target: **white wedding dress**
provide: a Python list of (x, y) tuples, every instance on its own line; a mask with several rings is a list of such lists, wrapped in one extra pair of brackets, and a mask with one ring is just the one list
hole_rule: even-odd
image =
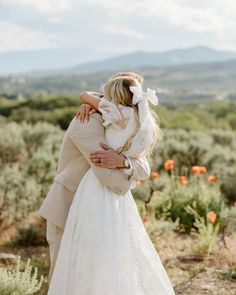
[[(100, 183), (90, 168), (83, 178), (77, 190), (70, 209), (61, 244), (59, 254), (49, 289), (48, 295), (175, 295), (168, 277), (159, 257), (146, 231), (138, 212), (136, 204), (130, 191), (124, 195), (118, 195)], [(105, 134), (108, 144), (116, 149), (122, 146), (135, 131), (138, 125), (137, 116), (133, 108), (122, 106), (121, 111), (126, 119), (126, 127), (122, 129), (116, 122), (119, 117), (117, 106), (103, 99), (100, 105), (106, 129)]]

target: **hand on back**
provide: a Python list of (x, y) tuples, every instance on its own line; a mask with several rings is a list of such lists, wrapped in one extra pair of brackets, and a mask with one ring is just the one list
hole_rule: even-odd
[(79, 119), (81, 123), (88, 122), (91, 114), (96, 112), (96, 109), (94, 108), (89, 104), (82, 104), (77, 111), (76, 115), (76, 119)]

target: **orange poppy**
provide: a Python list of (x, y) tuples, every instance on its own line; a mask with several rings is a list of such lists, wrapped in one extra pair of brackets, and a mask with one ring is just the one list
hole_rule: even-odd
[(180, 183), (184, 185), (188, 183), (188, 179), (187, 176), (180, 176), (179, 179)]
[(139, 186), (143, 183), (139, 180), (137, 180), (136, 183), (137, 186)]
[(204, 166), (192, 166), (192, 173), (206, 173), (207, 171), (206, 167)]
[(165, 161), (164, 166), (165, 170), (172, 170), (174, 167), (174, 160), (168, 159), (170, 160)]
[(205, 166), (201, 166), (199, 167), (200, 169), (200, 173), (206, 173), (207, 171), (206, 167)]
[(200, 173), (200, 167), (198, 166), (192, 166), (192, 173)]
[(160, 178), (160, 176), (158, 172), (153, 171), (153, 173), (152, 171), (150, 176), (152, 179), (156, 179)]
[(212, 223), (214, 223), (216, 219), (217, 216), (215, 212), (213, 211), (212, 210), (209, 214), (209, 221)]
[(142, 222), (147, 222), (149, 220), (149, 216), (148, 215), (144, 215), (146, 216), (143, 216), (142, 220), (144, 221)]
[(211, 182), (216, 182), (217, 181), (217, 177), (214, 175), (209, 175), (208, 177), (208, 181)]

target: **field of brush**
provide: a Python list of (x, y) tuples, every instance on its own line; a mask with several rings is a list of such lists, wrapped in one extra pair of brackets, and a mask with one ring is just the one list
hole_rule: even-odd
[[(164, 135), (162, 142), (158, 142), (149, 161), (152, 168), (150, 178), (142, 182), (138, 181), (133, 193), (143, 222), (166, 268), (176, 290), (176, 294), (191, 295), (236, 295), (236, 289), (236, 132), (236, 104), (228, 92), (228, 98), (222, 101), (196, 99), (179, 103), (169, 102), (156, 108)], [(0, 99), (0, 171), (0, 283), (0, 295), (18, 294), (25, 295), (27, 290), (35, 290), (37, 294), (44, 295), (47, 288), (47, 276), (49, 264), (48, 248), (45, 239), (45, 222), (38, 216), (37, 211), (51, 185), (56, 169), (60, 145), (64, 132), (79, 106), (79, 95), (35, 93), (35, 86), (40, 84), (39, 80), (21, 81), (19, 88), (13, 85), (15, 80), (7, 79), (0, 83), (2, 95)], [(25, 264), (29, 257), (33, 267), (38, 267), (38, 280), (40, 275), (44, 276), (41, 290), (37, 291), (41, 284), (35, 279), (29, 280), (29, 267)], [(99, 82), (94, 78), (94, 82), (89, 84), (92, 89), (98, 89)], [(15, 272), (17, 256), (21, 256), (22, 260), (19, 268)], [(23, 89), (24, 83), (31, 83), (27, 94), (27, 87)], [(219, 83), (218, 91), (219, 97), (222, 93)], [(163, 82), (162, 89), (170, 87)], [(11, 274), (7, 273), (6, 269), (12, 270)], [(23, 90), (16, 93), (15, 89)]]

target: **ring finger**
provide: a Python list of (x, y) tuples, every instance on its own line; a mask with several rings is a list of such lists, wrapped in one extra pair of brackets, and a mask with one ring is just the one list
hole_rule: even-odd
[(90, 108), (85, 108), (85, 118), (83, 118), (87, 121), (89, 121), (90, 113)]
[(80, 122), (82, 122), (83, 124), (85, 115), (85, 111), (84, 107), (82, 107), (80, 113)]

